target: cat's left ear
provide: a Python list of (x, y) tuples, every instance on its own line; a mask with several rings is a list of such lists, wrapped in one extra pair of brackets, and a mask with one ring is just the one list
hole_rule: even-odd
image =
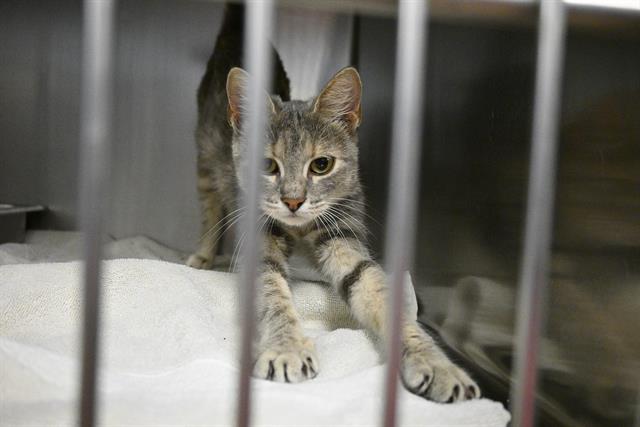
[(356, 69), (352, 67), (347, 67), (338, 72), (328, 83), (314, 102), (314, 111), (330, 119), (330, 120), (344, 124), (350, 132), (355, 132), (361, 121), (361, 98), (362, 86), (360, 77)]

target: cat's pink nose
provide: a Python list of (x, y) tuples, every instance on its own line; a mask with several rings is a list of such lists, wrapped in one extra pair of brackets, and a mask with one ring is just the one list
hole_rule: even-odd
[(307, 198), (286, 198), (285, 197), (281, 198), (282, 202), (285, 203), (291, 212), (295, 212), (299, 209), (306, 199)]

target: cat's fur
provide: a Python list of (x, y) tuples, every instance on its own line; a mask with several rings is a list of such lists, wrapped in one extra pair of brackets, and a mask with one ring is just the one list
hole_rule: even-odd
[[(364, 238), (364, 203), (358, 168), (358, 146), (357, 129), (360, 123), (361, 82), (356, 70), (348, 67), (336, 74), (316, 99), (308, 101), (288, 101), (288, 83), (279, 58), (275, 55), (275, 96), (264, 96), (269, 108), (269, 128), (264, 147), (264, 156), (277, 161), (278, 173), (263, 175), (262, 229), (264, 233), (259, 296), (259, 339), (254, 371), (255, 377), (284, 382), (298, 382), (315, 377), (319, 367), (312, 340), (304, 336), (299, 317), (294, 308), (288, 284), (289, 274), (288, 259), (294, 247), (306, 247), (318, 269), (349, 304), (353, 315), (361, 324), (380, 336), (384, 335), (386, 318), (386, 275), (369, 253)], [(236, 207), (237, 192), (242, 190), (240, 172), (243, 168), (242, 95), (248, 76), (240, 68), (240, 31), (241, 10), (235, 6), (227, 9), (224, 25), (198, 93), (199, 118), (196, 136), (198, 147), (198, 185), (203, 212), (203, 233), (200, 248), (187, 262), (193, 267), (206, 268), (212, 265), (221, 228), (240, 214)], [(414, 321), (405, 320), (402, 332), (402, 380), (410, 391), (439, 402), (451, 402), (480, 397), (479, 388), (465, 372), (452, 363), (429, 335)], [(325, 175), (319, 176), (309, 172), (311, 160), (323, 156), (335, 159), (334, 167)], [(294, 211), (286, 206), (296, 199), (300, 209)]]

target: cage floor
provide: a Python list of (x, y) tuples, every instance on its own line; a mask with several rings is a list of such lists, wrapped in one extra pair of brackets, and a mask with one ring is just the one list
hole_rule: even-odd
[[(102, 287), (104, 304), (100, 380), (100, 422), (106, 424), (232, 424), (235, 411), (237, 370), (237, 298), (234, 274), (191, 269), (181, 264), (182, 255), (143, 237), (108, 243), (106, 254), (113, 259), (105, 262)], [(75, 233), (29, 233), (26, 244), (0, 245), (0, 307), (3, 317), (0, 327), (0, 378), (4, 391), (0, 408), (0, 418), (7, 424), (72, 424), (75, 418), (77, 390), (81, 291), (81, 264), (75, 260), (80, 236)], [(382, 399), (381, 387), (385, 369), (378, 350), (379, 344), (351, 321), (345, 305), (326, 285), (316, 282), (300, 282), (292, 285), (293, 297), (308, 334), (315, 339), (320, 367), (318, 378), (296, 385), (254, 380), (253, 385), (256, 395), (254, 414), (257, 425), (378, 425)], [(403, 425), (468, 425), (505, 426), (510, 416), (501, 404), (485, 399), (450, 405), (432, 403), (403, 391), (401, 395), (401, 418)]]

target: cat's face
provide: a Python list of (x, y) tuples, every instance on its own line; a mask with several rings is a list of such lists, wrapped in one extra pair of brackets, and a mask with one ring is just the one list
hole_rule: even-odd
[[(261, 207), (264, 214), (290, 226), (302, 226), (314, 221), (328, 221), (335, 207), (359, 190), (358, 155), (356, 130), (360, 121), (360, 103), (361, 83), (357, 72), (352, 68), (347, 68), (338, 73), (327, 85), (318, 97), (311, 101), (299, 101), (283, 102), (276, 98), (269, 98), (269, 130), (266, 140), (263, 166), (263, 196)], [(233, 154), (239, 183), (242, 188), (245, 159), (242, 148), (244, 144), (240, 121), (240, 97), (233, 97), (246, 81), (246, 74), (237, 68), (229, 73), (228, 85), (230, 120), (234, 129)]]

